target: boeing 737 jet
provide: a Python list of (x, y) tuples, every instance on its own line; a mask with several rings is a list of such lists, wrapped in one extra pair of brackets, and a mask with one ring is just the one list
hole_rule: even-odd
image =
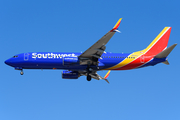
[[(98, 41), (85, 51), (82, 53), (78, 53), (72, 52), (68, 53), (64, 52), (31, 52), (18, 54), (9, 59), (5, 61), (6, 64), (13, 67), (17, 70), (21, 70), (20, 74), (23, 75), (23, 69), (63, 69), (62, 74), (62, 79), (77, 79), (81, 76), (87, 76), (87, 80), (89, 81), (93, 78), (97, 80), (103, 79), (109, 83), (107, 79), (111, 70), (127, 70), (145, 67), (148, 66), (153, 66), (159, 63), (163, 63), (168, 65), (167, 57), (177, 44), (175, 44), (167, 48), (167, 46), (171, 30), (171, 27), (165, 27), (159, 34), (150, 44), (148, 47), (143, 50), (138, 51), (130, 53), (113, 53), (105, 52), (106, 45), (111, 38), (116, 32), (120, 32), (118, 28), (121, 22), (122, 18), (120, 18), (114, 27)], [(96, 73), (101, 70), (109, 70), (107, 74), (103, 77), (102, 77)]]

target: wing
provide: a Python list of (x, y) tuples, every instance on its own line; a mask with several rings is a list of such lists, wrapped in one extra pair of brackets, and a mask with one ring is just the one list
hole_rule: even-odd
[[(110, 73), (110, 69), (104, 77), (103, 77), (97, 74), (97, 72), (93, 72), (88, 74), (93, 78), (97, 80), (104, 80), (108, 83), (109, 83), (108, 79), (107, 79)], [(82, 75), (87, 76), (87, 73), (79, 73)]]
[(116, 32), (121, 32), (117, 30), (119, 29), (118, 28), (121, 22), (122, 18), (121, 17), (113, 28), (112, 30), (111, 30), (106, 34), (99, 40), (88, 49), (79, 56), (80, 60), (80, 65), (84, 65), (88, 64), (90, 65), (92, 64), (97, 65), (98, 63), (98, 59), (102, 57), (101, 56), (104, 52), (106, 48), (106, 46), (105, 46), (111, 38), (115, 33)]

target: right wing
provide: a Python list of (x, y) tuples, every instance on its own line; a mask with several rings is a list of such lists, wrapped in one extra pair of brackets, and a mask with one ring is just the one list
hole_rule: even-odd
[(82, 65), (91, 64), (97, 65), (98, 63), (98, 59), (102, 57), (101, 56), (105, 50), (106, 48), (106, 46), (105, 46), (111, 38), (115, 33), (116, 32), (121, 32), (118, 29), (119, 26), (121, 22), (122, 18), (120, 18), (116, 24), (113, 28), (114, 29), (112, 29), (99, 40), (88, 49), (79, 56), (80, 60), (80, 64)]

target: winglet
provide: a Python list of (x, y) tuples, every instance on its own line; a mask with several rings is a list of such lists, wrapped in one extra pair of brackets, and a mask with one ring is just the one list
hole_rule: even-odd
[(116, 24), (110, 32), (111, 32), (115, 31), (120, 32), (117, 30), (121, 22), (122, 18), (120, 18)]
[(110, 73), (110, 69), (104, 77), (106, 79), (107, 79)]
[(109, 82), (107, 79), (110, 73), (110, 69), (104, 77), (104, 79), (108, 84)]

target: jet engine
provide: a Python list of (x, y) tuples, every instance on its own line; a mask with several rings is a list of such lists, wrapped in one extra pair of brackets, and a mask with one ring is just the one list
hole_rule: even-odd
[(76, 71), (62, 71), (62, 78), (65, 79), (78, 79), (79, 75), (80, 74)]

